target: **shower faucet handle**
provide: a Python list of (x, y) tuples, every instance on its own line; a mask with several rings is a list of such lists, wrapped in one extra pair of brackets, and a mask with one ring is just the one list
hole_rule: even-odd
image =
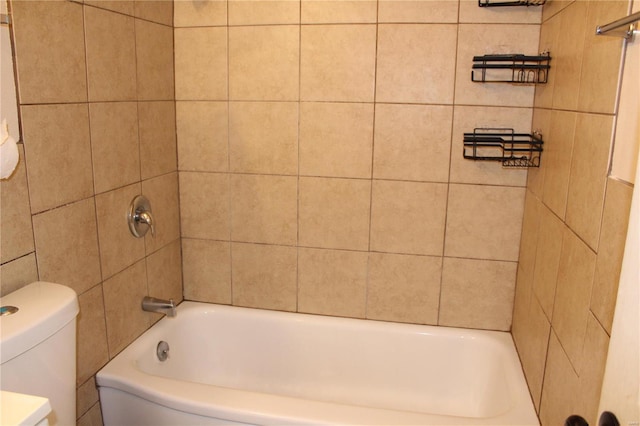
[(134, 216), (134, 220), (138, 221), (138, 222), (147, 224), (151, 230), (152, 236), (155, 237), (155, 229), (153, 217), (150, 211), (142, 211)]
[(150, 228), (153, 237), (155, 237), (155, 222), (151, 210), (151, 206), (149, 200), (142, 195), (138, 195), (132, 200), (128, 214), (128, 222), (131, 233), (137, 238), (143, 237)]

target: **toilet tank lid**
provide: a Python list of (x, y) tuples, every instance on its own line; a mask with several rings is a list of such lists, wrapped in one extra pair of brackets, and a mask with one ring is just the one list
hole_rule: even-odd
[(32, 283), (5, 296), (0, 298), (0, 306), (14, 306), (19, 309), (16, 313), (0, 316), (0, 363), (4, 363), (25, 352), (47, 339), (75, 319), (79, 311), (77, 296), (74, 290), (63, 285), (40, 281)]

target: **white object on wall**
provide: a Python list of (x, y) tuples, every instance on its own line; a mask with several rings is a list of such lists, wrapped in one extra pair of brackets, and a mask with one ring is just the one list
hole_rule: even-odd
[(17, 165), (19, 160), (19, 153), (15, 139), (9, 134), (6, 119), (3, 119), (1, 124), (0, 135), (0, 179), (7, 179), (11, 176)]
[[(0, 118), (2, 122), (0, 145), (0, 179), (5, 179), (10, 177), (18, 162), (19, 156), (16, 142), (20, 140), (16, 91), (12, 50), (10, 36), (10, 26), (5, 24), (0, 26)], [(0, 0), (0, 11), (3, 15), (7, 13), (7, 6), (5, 0)]]

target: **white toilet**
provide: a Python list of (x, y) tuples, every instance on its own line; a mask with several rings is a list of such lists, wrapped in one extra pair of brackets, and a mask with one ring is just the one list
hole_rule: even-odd
[(49, 399), (52, 410), (47, 417), (49, 425), (71, 426), (76, 424), (76, 319), (79, 309), (76, 293), (68, 287), (46, 282), (34, 282), (0, 299), (0, 390), (45, 397)]

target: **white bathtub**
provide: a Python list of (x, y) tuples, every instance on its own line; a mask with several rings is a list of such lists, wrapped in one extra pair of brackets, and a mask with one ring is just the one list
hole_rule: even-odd
[[(96, 376), (105, 426), (142, 425), (217, 425), (222, 424), (297, 425), (324, 424), (391, 425), (539, 425), (510, 335), (505, 333), (368, 321), (259, 310), (190, 302), (179, 305), (176, 318), (164, 318), (105, 366)], [(161, 362), (155, 353), (158, 341), (166, 341), (170, 347), (168, 360)]]

